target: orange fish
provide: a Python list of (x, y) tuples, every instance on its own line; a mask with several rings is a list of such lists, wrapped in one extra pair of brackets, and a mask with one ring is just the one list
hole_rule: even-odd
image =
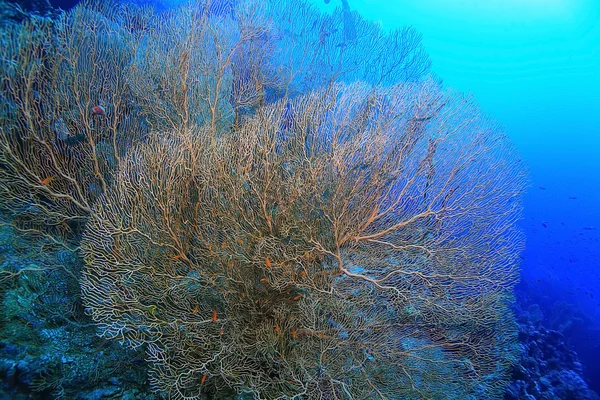
[(298, 337), (297, 331), (296, 330), (292, 330), (294, 331), (291, 331), (291, 334), (293, 339), (297, 339)]
[(46, 178), (44, 178), (41, 182), (40, 181), (41, 185), (45, 185), (51, 182), (54, 178), (55, 177), (51, 176)]
[(302, 278), (306, 278), (307, 274), (305, 270), (302, 270), (300, 273), (300, 274)]
[(212, 317), (212, 321), (215, 322), (217, 321), (217, 312), (215, 311), (213, 311)]
[(201, 379), (201, 384), (204, 384), (207, 378), (208, 374), (204, 374), (202, 378)]
[(271, 268), (272, 266), (272, 265), (268, 257), (265, 260), (265, 265), (267, 268)]
[(222, 337), (223, 333), (223, 329), (220, 330), (220, 334)]
[(172, 257), (174, 258), (172, 259), (177, 260), (182, 258), (182, 256), (180, 255), (176, 255)]
[(275, 328), (275, 332), (277, 335), (280, 331), (280, 329), (277, 323), (276, 323)]
[(96, 105), (91, 108), (93, 115), (100, 116), (106, 116), (106, 112), (104, 108), (102, 106), (98, 105)]
[(296, 296), (293, 298), (293, 301), (297, 301), (301, 299), (302, 297), (302, 295), (300, 294)]
[(199, 305), (196, 305), (194, 309), (192, 311), (193, 314), (197, 314), (199, 310)]
[(264, 284), (267, 284), (269, 282), (267, 278), (265, 277), (264, 277), (260, 279), (260, 282)]

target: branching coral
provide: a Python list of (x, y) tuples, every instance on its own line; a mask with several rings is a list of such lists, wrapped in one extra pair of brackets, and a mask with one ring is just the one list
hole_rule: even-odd
[(518, 158), (502, 132), (467, 99), (424, 77), (430, 64), (412, 28), (386, 34), (346, 9), (324, 16), (304, 1), (269, 0), (265, 2), (239, 1), (231, 12), (219, 12), (209, 0), (157, 16), (148, 10), (84, 5), (65, 15), (56, 25), (30, 23), (4, 33), (1, 63), (3, 104), (0, 126), (0, 193), (4, 221), (24, 233), (44, 236), (48, 242), (82, 252), (86, 263), (82, 280), (83, 302), (104, 337), (146, 347), (155, 389), (174, 399), (192, 399), (227, 388), (259, 398), (358, 399), (381, 398), (501, 398), (515, 332), (507, 305), (517, 274), (517, 256), (523, 242), (516, 226), (524, 177)]
[[(127, 146), (143, 134), (130, 102), (131, 94), (125, 82), (133, 51), (133, 39), (121, 15), (110, 14), (106, 8), (104, 14), (81, 7), (54, 23), (44, 20), (33, 20), (3, 32), (1, 53), (0, 168), (0, 197), (3, 222), (12, 224), (23, 233), (49, 238), (59, 245), (71, 244), (71, 248), (91, 212), (91, 205), (112, 181), (112, 175)], [(94, 115), (91, 108), (99, 105), (108, 109), (105, 117)]]
[[(365, 85), (335, 85), (300, 98), (264, 107), (235, 131), (212, 143), (209, 128), (153, 136), (149, 143), (132, 150), (112, 189), (106, 193), (87, 229), (83, 245), (87, 265), (83, 285), (85, 302), (107, 338), (118, 338), (135, 346), (146, 344), (153, 364), (153, 384), (172, 398), (197, 398), (202, 390), (214, 391), (224, 387), (253, 392), (256, 398), (391, 398), (434, 398), (442, 393), (454, 393), (458, 399), (483, 389), (489, 399), (500, 396), (514, 338), (506, 302), (516, 278), (515, 259), (522, 243), (514, 225), (523, 178), (513, 152), (502, 134), (484, 119), (470, 102), (430, 82), (380, 89)], [(488, 383), (490, 374), (501, 379)]]

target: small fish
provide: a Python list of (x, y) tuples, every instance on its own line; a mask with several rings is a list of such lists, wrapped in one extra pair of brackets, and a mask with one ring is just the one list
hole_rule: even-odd
[(192, 314), (197, 314), (199, 310), (199, 305), (196, 305), (192, 311)]
[(221, 329), (219, 333), (221, 337), (223, 334), (223, 329)]
[(272, 266), (272, 265), (268, 257), (265, 260), (265, 265), (267, 268), (271, 268)]
[(49, 177), (43, 179), (40, 183), (42, 185), (46, 185), (51, 182), (54, 178), (53, 176), (49, 176)]
[(201, 384), (204, 384), (208, 376), (208, 374), (204, 374), (202, 378), (201, 379)]
[(539, 189), (544, 190), (546, 190), (546, 187), (539, 186)]
[(578, 198), (574, 196), (570, 196), (569, 199), (574, 200), (576, 200)]
[(174, 260), (178, 260), (182, 258), (182, 256), (180, 255), (177, 255), (173, 256), (173, 258)]
[(296, 296), (293, 298), (293, 301), (297, 301), (301, 299), (303, 296), (304, 295), (300, 294)]
[(297, 339), (298, 337), (297, 330), (292, 330), (291, 333), (291, 335), (293, 339)]
[(306, 278), (307, 274), (305, 270), (303, 270), (300, 272), (300, 276), (303, 278)]
[(91, 108), (93, 115), (100, 116), (106, 116), (106, 112), (104, 108), (105, 107), (99, 106), (101, 105), (96, 105)]
[(217, 312), (215, 311), (213, 311), (212, 317), (212, 321), (215, 322), (217, 321)]
[(264, 277), (260, 279), (260, 282), (264, 284), (265, 284), (269, 283), (268, 279), (265, 277)]
[(547, 228), (547, 224), (544, 222), (543, 221), (542, 226), (545, 228)]
[(276, 322), (275, 329), (275, 333), (278, 334), (279, 334), (280, 330), (279, 326)]

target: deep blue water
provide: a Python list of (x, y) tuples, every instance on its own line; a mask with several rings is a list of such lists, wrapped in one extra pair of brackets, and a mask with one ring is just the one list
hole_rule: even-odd
[[(472, 0), (348, 0), (349, 6), (368, 19), (379, 21), (385, 30), (412, 24), (423, 36), (423, 43), (432, 60), (432, 69), (447, 85), (472, 94), (485, 111), (502, 125), (516, 145), (529, 168), (530, 178), (521, 225), (526, 235), (527, 245), (521, 257), (521, 282), (517, 287), (517, 299), (524, 305), (538, 304), (543, 312), (545, 326), (562, 332), (585, 366), (585, 375), (592, 389), (600, 391), (600, 250), (600, 3), (596, 0), (491, 0), (484, 2)], [(339, 0), (314, 0), (326, 13), (341, 5)], [(69, 9), (76, 1), (53, 1), (54, 5)], [(171, 5), (165, 0), (159, 5), (166, 8)]]

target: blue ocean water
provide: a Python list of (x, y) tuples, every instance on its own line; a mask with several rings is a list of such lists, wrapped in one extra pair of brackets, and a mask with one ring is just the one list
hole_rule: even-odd
[[(574, 389), (559, 391), (560, 385), (580, 388), (579, 375), (595, 392), (600, 392), (600, 274), (600, 101), (600, 3), (594, 0), (507, 0), (503, 1), (375, 0), (314, 0), (314, 5), (327, 14), (341, 8), (378, 23), (384, 31), (411, 25), (422, 34), (422, 43), (431, 60), (431, 70), (445, 85), (470, 94), (486, 113), (503, 127), (527, 166), (529, 175), (522, 219), (519, 223), (526, 238), (526, 246), (520, 257), (520, 282), (515, 289), (516, 300), (513, 308), (519, 322), (519, 340), (529, 352), (520, 364), (525, 371), (515, 371), (511, 398), (528, 399), (537, 398), (524, 382), (542, 387), (559, 399), (593, 398)], [(43, 366), (44, 355), (28, 364), (17, 356), (20, 352), (18, 345), (7, 342), (0, 346), (4, 398), (17, 398), (14, 392), (35, 398), (32, 382), (18, 376), (46, 374), (51, 368)], [(85, 398), (117, 398), (119, 392), (111, 389), (138, 379), (138, 375), (123, 380), (120, 375), (106, 387), (94, 388), (95, 382), (79, 382), (95, 390)], [(132, 370), (145, 368), (145, 359), (157, 360), (134, 349), (121, 348), (128, 358)], [(62, 335), (57, 327), (55, 333), (32, 318), (27, 321), (50, 338)], [(153, 2), (159, 10), (168, 10), (185, 2)], [(50, 398), (59, 398), (61, 392), (50, 384), (42, 392)], [(60, 371), (68, 370), (76, 358), (62, 357)], [(364, 348), (364, 363), (375, 361), (372, 350)], [(401, 343), (405, 350), (424, 345), (418, 341)], [(12, 247), (4, 243), (5, 259), (13, 258)], [(20, 305), (32, 299), (14, 291)], [(131, 398), (151, 398), (148, 390)], [(72, 4), (53, 2), (54, 6), (69, 8)], [(471, 398), (488, 398), (482, 390)], [(409, 307), (407, 313), (412, 316), (418, 312)], [(100, 349), (105, 345), (101, 342), (92, 344)], [(223, 1), (227, 7), (237, 2)], [(207, 375), (200, 375), (203, 385)], [(78, 345), (93, 346), (83, 341)], [(199, 310), (191, 306), (193, 315)], [(137, 0), (135, 4), (151, 3)], [(349, 334), (342, 329), (343, 338)], [(441, 357), (438, 353), (427, 357)]]

